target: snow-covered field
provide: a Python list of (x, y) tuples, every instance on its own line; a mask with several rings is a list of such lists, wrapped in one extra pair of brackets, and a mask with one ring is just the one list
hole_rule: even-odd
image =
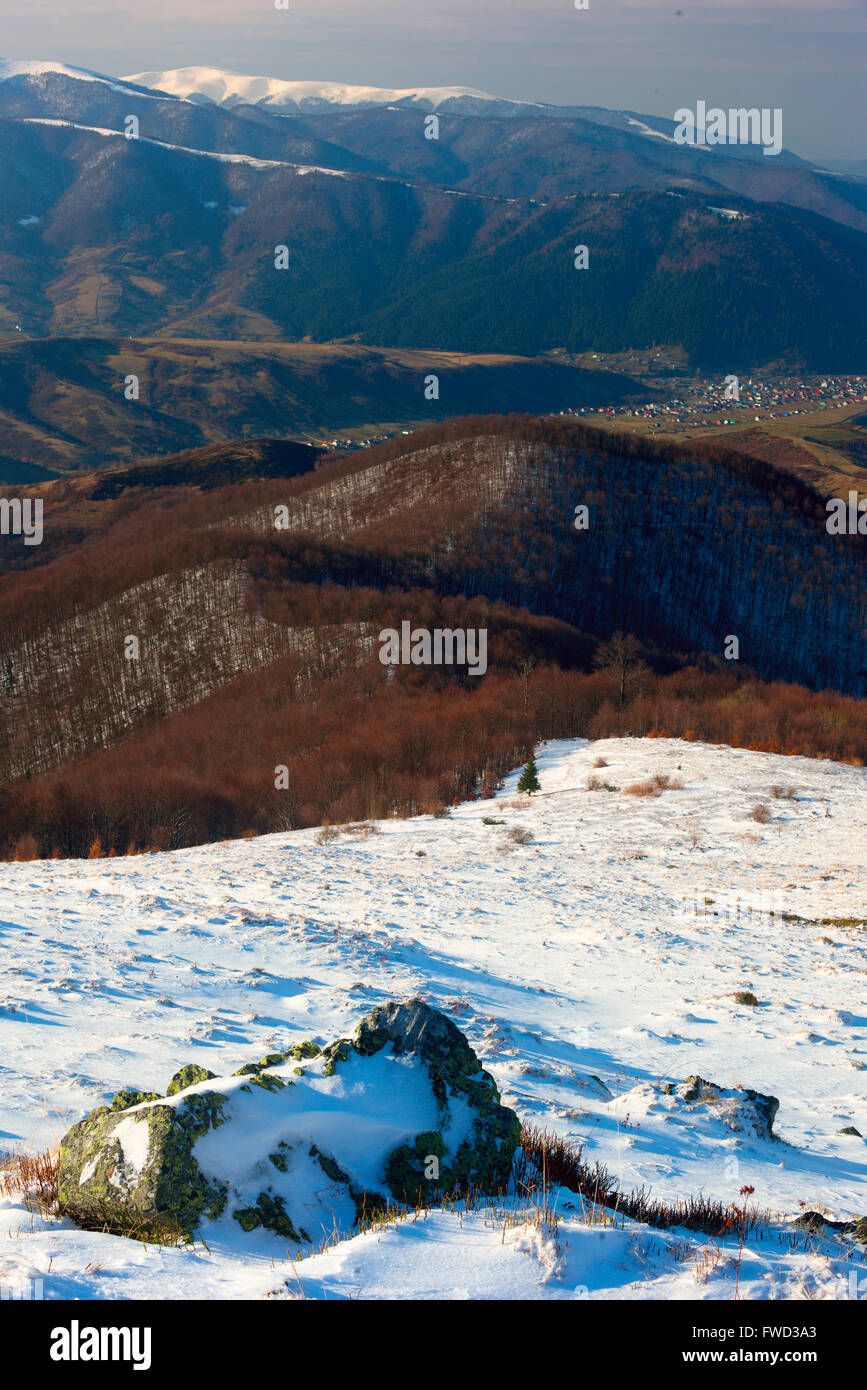
[[(740, 1297), (866, 1297), (864, 1248), (781, 1228), (806, 1208), (843, 1220), (867, 1214), (867, 1139), (838, 1132), (852, 1126), (867, 1136), (866, 772), (859, 768), (678, 741), (627, 739), (549, 743), (538, 757), (543, 792), (524, 805), (515, 795), (516, 772), (496, 799), (457, 806), (449, 818), (383, 822), (371, 836), (344, 835), (322, 846), (310, 830), (133, 859), (0, 864), (0, 1147), (34, 1150), (56, 1143), (69, 1125), (126, 1085), (161, 1092), (181, 1064), (194, 1061), (220, 1074), (309, 1037), (322, 1044), (348, 1034), (376, 1002), (419, 994), (456, 1020), (520, 1117), (586, 1143), (585, 1158), (605, 1161), (625, 1189), (644, 1185), (662, 1198), (704, 1192), (729, 1202), (746, 1183), (779, 1223), (744, 1249)], [(577, 1197), (558, 1193), (559, 1230), (497, 1211), (441, 1212), (355, 1237), (293, 1264), (276, 1235), (206, 1228), (207, 1247), (161, 1250), (34, 1217), (16, 1198), (0, 1199), (0, 1280), (41, 1278), (45, 1297), (301, 1297), (732, 1298), (738, 1241), (583, 1218)], [(749, 1087), (780, 1099), (775, 1143), (729, 1128), (721, 1114), (663, 1091), (693, 1073), (726, 1087)], [(649, 798), (625, 794), (623, 789), (660, 772), (684, 785)], [(535, 838), (523, 846), (507, 837), (509, 826), (525, 826)], [(769, 822), (750, 817), (757, 800), (770, 806)], [(736, 991), (752, 991), (759, 1005), (738, 1004)]]

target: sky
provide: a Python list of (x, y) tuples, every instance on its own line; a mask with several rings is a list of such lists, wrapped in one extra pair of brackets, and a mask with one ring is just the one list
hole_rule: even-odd
[(567, 104), (596, 105), (666, 116), (701, 99), (710, 105), (783, 108), (784, 145), (806, 158), (867, 159), (867, 0), (589, 0), (589, 9), (576, 10), (575, 0), (289, 0), (289, 10), (276, 10), (274, 0), (53, 0), (0, 0), (0, 57), (54, 59), (116, 75), (191, 65), (212, 66), (294, 80), (328, 80), (379, 86), (464, 85), (510, 97)]

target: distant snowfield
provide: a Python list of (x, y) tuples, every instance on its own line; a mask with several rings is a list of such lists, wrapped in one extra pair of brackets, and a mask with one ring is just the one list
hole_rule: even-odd
[[(781, 1221), (815, 1208), (838, 1220), (867, 1214), (867, 1140), (838, 1132), (851, 1125), (867, 1136), (867, 926), (867, 880), (863, 867), (867, 822), (864, 769), (688, 742), (628, 739), (550, 743), (538, 755), (543, 793), (514, 807), (516, 772), (496, 799), (457, 806), (449, 818), (381, 822), (381, 834), (317, 847), (313, 830), (129, 859), (0, 864), (0, 1147), (34, 1149), (56, 1143), (71, 1123), (127, 1085), (161, 1092), (181, 1064), (194, 1061), (219, 1074), (308, 1037), (323, 1043), (348, 1034), (376, 1002), (418, 993), (456, 1020), (520, 1117), (586, 1143), (585, 1156), (607, 1163), (625, 1189), (643, 1185), (669, 1198), (701, 1191), (731, 1201), (745, 1183)], [(459, 1221), (447, 1212), (354, 1238), (291, 1266), (277, 1236), (209, 1228), (206, 1248), (162, 1251), (34, 1218), (15, 1199), (0, 1199), (0, 1281), (41, 1276), (46, 1297), (301, 1297), (732, 1298), (732, 1244), (635, 1225), (586, 1225), (574, 1197), (562, 1190), (558, 1236), (524, 1225), (504, 1230), (481, 1212)], [(747, 1246), (739, 1292), (747, 1298), (867, 1296), (867, 1264), (835, 1242), (778, 1235)], [(780, 1099), (776, 1144), (731, 1131), (720, 1117), (664, 1093), (663, 1086), (696, 1073), (724, 1087), (747, 1086)], [(683, 780), (683, 787), (649, 799), (622, 790), (658, 773)], [(533, 831), (532, 844), (513, 846), (505, 831), (516, 824)], [(757, 800), (767, 801), (773, 819), (764, 825), (748, 815)], [(721, 1249), (707, 1283), (699, 1271), (710, 1245)], [(758, 1008), (736, 1003), (738, 990), (753, 991)], [(769, 795), (773, 786), (795, 789), (795, 799)], [(586, 790), (589, 775), (617, 790)]]

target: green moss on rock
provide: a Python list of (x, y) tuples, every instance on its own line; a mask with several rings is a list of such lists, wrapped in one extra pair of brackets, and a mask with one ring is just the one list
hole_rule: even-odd
[[(227, 1191), (224, 1185), (204, 1178), (191, 1152), (197, 1139), (223, 1122), (222, 1107), (226, 1097), (213, 1092), (193, 1096), (176, 1106), (153, 1104), (133, 1112), (100, 1108), (71, 1128), (61, 1141), (58, 1177), (58, 1208), (86, 1229), (106, 1230), (152, 1240), (161, 1227), (191, 1235), (204, 1215), (215, 1217), (225, 1208)], [(123, 1148), (115, 1133), (119, 1125), (128, 1119), (147, 1125), (149, 1133), (145, 1163), (137, 1173), (125, 1162)]]
[[(258, 1086), (274, 1093), (294, 1084), (289, 1080), (272, 1075), (268, 1069), (281, 1065), (285, 1059), (285, 1054), (274, 1053), (267, 1056), (258, 1062), (246, 1064), (233, 1073), (234, 1076), (245, 1076), (250, 1078), (250, 1084)], [(249, 1083), (240, 1088), (249, 1091)]]
[(337, 1183), (341, 1182), (349, 1184), (350, 1180), (349, 1175), (343, 1171), (333, 1157), (322, 1153), (314, 1143), (309, 1150), (310, 1156), (316, 1158), (323, 1171), (331, 1181)]
[(255, 1206), (233, 1211), (233, 1218), (248, 1232), (261, 1227), (285, 1238), (300, 1244), (303, 1239), (296, 1230), (286, 1210), (283, 1198), (266, 1191), (259, 1194)]
[(245, 1232), (249, 1232), (261, 1226), (262, 1222), (261, 1215), (255, 1207), (233, 1211), (233, 1217), (241, 1226)]
[(277, 1150), (269, 1155), (269, 1159), (273, 1166), (279, 1171), (284, 1173), (288, 1171), (288, 1163), (287, 1154), (289, 1150), (289, 1146), (282, 1141)]
[[(447, 1151), (447, 1147), (439, 1131), (419, 1134), (412, 1145), (406, 1144), (394, 1150), (386, 1161), (385, 1174), (386, 1183), (393, 1195), (411, 1204), (431, 1199), (438, 1191), (448, 1190), (455, 1184), (448, 1182), (449, 1174), (439, 1166)], [(437, 1160), (435, 1176), (428, 1177), (425, 1170), (429, 1167), (431, 1157)]]
[(322, 1054), (326, 1059), (322, 1074), (329, 1077), (334, 1076), (338, 1063), (347, 1061), (352, 1049), (352, 1045), (347, 1039), (341, 1039), (330, 1045), (323, 1050)]
[(164, 1098), (158, 1093), (143, 1092), (133, 1088), (128, 1088), (117, 1093), (113, 1098), (110, 1109), (114, 1112), (125, 1110), (140, 1104), (148, 1102), (161, 1100)]
[(289, 1080), (275, 1076), (267, 1072), (262, 1072), (250, 1077), (252, 1083), (267, 1091), (274, 1092), (280, 1091), (296, 1083)]
[(192, 1086), (214, 1079), (216, 1075), (207, 1069), (195, 1064), (185, 1064), (172, 1076), (167, 1089), (167, 1097), (180, 1093)]

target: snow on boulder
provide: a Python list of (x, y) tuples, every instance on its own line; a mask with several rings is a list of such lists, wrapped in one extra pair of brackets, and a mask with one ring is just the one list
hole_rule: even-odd
[(718, 1116), (731, 1131), (766, 1140), (775, 1140), (779, 1137), (773, 1133), (773, 1123), (779, 1108), (779, 1101), (776, 1097), (763, 1094), (748, 1088), (724, 1088), (697, 1075), (691, 1075), (678, 1085), (665, 1085), (664, 1094), (677, 1096), (689, 1106), (704, 1105)]
[(77, 1123), (60, 1141), (59, 1208), (81, 1226), (149, 1239), (191, 1235), (206, 1222), (231, 1223), (229, 1229), (251, 1232), (261, 1227), (297, 1244), (316, 1242), (337, 1228), (349, 1232), (362, 1216), (395, 1201), (413, 1203), (468, 1185), (494, 1193), (507, 1187), (521, 1126), (514, 1112), (501, 1105), (497, 1087), (454, 1022), (419, 999), (377, 1006), (358, 1026), (353, 1040), (342, 1039), (323, 1049), (307, 1041), (221, 1077), (189, 1064), (172, 1077), (166, 1097), (127, 1090)]

